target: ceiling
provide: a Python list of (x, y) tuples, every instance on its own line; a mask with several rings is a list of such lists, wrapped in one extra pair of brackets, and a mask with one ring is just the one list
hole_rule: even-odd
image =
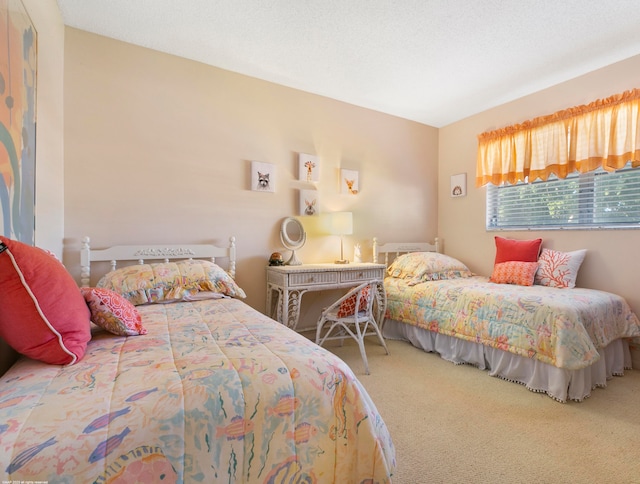
[(635, 55), (640, 54), (640, 1), (634, 0), (376, 0), (57, 0), (65, 25), (272, 82), (441, 128), (458, 120)]

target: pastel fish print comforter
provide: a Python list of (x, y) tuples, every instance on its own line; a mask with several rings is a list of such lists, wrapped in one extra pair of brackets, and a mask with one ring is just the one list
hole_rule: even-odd
[(623, 297), (603, 291), (579, 288), (557, 288), (538, 285), (524, 286), (491, 283), (485, 276), (423, 282), (410, 287), (405, 280), (389, 277), (385, 279), (388, 318), (436, 332), (493, 347), (569, 370), (583, 369), (599, 359), (598, 349), (605, 347), (617, 338), (640, 338), (640, 322)]
[(53, 366), (23, 358), (0, 379), (0, 476), (3, 481), (46, 481), (51, 483), (164, 482), (239, 483), (390, 482), (395, 465), (395, 452), (391, 437), (373, 402), (347, 365), (327, 351), (234, 298), (139, 306), (148, 335), (121, 337), (102, 332), (94, 334), (83, 360), (70, 367)]

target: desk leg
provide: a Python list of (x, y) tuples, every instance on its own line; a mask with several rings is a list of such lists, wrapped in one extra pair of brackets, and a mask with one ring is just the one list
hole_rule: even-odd
[(302, 295), (308, 291), (305, 289), (299, 289), (295, 290), (284, 290), (285, 302), (283, 310), (283, 320), (288, 327), (294, 330), (296, 330), (298, 324), (301, 304)]
[(386, 307), (387, 303), (386, 292), (383, 281), (379, 281), (377, 284), (376, 298), (374, 302), (374, 311), (376, 323), (377, 323), (381, 332), (385, 319)]
[[(282, 296), (282, 289), (269, 283), (267, 284), (266, 305), (266, 314), (270, 317), (276, 320), (281, 322), (280, 308)], [(275, 304), (274, 301), (274, 292), (277, 293), (275, 297)]]

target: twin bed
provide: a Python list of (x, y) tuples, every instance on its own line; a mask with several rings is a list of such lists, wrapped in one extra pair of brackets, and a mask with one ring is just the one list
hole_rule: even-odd
[[(124, 246), (95, 251), (84, 241), (82, 252), (82, 281), (86, 287), (91, 279), (90, 264), (99, 261), (112, 261), (109, 274), (99, 281), (98, 288), (82, 289), (92, 319), (103, 327), (93, 325), (84, 353), (73, 364), (55, 365), (22, 356), (0, 379), (0, 475), (3, 481), (82, 482), (266, 482), (390, 482), (395, 465), (395, 453), (391, 437), (373, 402), (347, 365), (329, 352), (248, 306), (241, 300), (244, 294), (232, 277), (235, 270), (235, 246), (233, 238), (229, 246)], [(116, 268), (115, 260), (131, 260), (134, 264)]]
[(552, 287), (540, 284), (527, 285), (494, 283), (489, 278), (472, 274), (462, 262), (439, 253), (438, 243), (390, 243), (381, 245), (374, 239), (374, 261), (388, 265), (385, 287), (387, 294), (387, 308), (383, 331), (385, 338), (405, 340), (426, 351), (437, 353), (443, 358), (457, 364), (470, 364), (489, 371), (490, 375), (523, 384), (532, 391), (545, 393), (562, 403), (568, 400), (583, 401), (595, 387), (605, 387), (608, 380), (631, 368), (630, 341), (640, 337), (640, 322), (622, 297), (603, 291), (572, 287)]

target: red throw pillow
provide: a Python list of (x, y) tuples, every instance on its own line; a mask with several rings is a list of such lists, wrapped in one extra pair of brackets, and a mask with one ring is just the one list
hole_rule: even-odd
[(517, 240), (504, 238), (496, 236), (495, 239), (496, 251), (496, 255), (494, 264), (511, 261), (532, 262), (536, 262), (538, 259), (542, 242), (541, 238), (530, 240)]
[[(337, 313), (337, 317), (346, 317), (351, 316), (355, 314), (355, 308), (356, 304), (357, 294), (353, 294), (353, 295), (343, 301), (340, 306)], [(370, 286), (367, 286), (363, 288), (359, 306), (358, 311), (366, 311), (369, 298)]]
[(76, 283), (63, 265), (54, 257), (44, 250), (0, 236), (0, 336), (18, 352), (31, 358), (52, 364), (73, 364), (82, 358), (85, 352), (87, 343), (90, 339), (90, 312)]

